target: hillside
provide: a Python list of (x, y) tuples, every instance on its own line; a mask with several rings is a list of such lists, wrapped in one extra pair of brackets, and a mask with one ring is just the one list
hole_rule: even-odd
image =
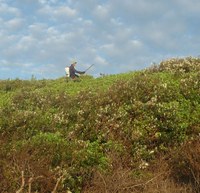
[(67, 81), (65, 77), (54, 80), (18, 80), (0, 80), (0, 192), (7, 193), (17, 192), (64, 193), (69, 192), (76, 193), (80, 192), (97, 193), (111, 193), (138, 192), (153, 193), (157, 192), (184, 193), (200, 192), (200, 142), (199, 138), (200, 130), (200, 58), (187, 57), (171, 59), (162, 62), (147, 69), (139, 71), (96, 78), (88, 76), (82, 76), (80, 82)]

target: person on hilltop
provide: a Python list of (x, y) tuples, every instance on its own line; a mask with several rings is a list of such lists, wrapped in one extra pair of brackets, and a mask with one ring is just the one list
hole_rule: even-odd
[(79, 74), (85, 74), (85, 71), (79, 71), (75, 69), (75, 67), (77, 63), (76, 61), (73, 61), (70, 66), (71, 67), (67, 67), (65, 68), (66, 74), (66, 75), (72, 79), (75, 79), (79, 77), (78, 73)]

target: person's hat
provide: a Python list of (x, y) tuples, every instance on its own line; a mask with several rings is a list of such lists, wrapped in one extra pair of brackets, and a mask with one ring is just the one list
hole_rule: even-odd
[(72, 60), (71, 64), (76, 64), (78, 62), (76, 60)]

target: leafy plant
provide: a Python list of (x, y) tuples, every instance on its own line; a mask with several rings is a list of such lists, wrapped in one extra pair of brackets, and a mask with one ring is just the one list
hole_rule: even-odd
[[(117, 175), (116, 171), (128, 171), (126, 177), (129, 185), (138, 180), (145, 181), (147, 177), (154, 176), (154, 170), (150, 167), (157, 162), (162, 156), (172, 158), (170, 152), (177, 149), (185, 143), (191, 144), (198, 139), (200, 131), (200, 76), (199, 71), (200, 59), (189, 57), (187, 58), (166, 60), (155, 66), (144, 70), (122, 74), (105, 76), (96, 79), (88, 76), (82, 77), (79, 82), (67, 81), (65, 77), (54, 80), (18, 80), (8, 80), (0, 81), (0, 188), (0, 192), (15, 192), (21, 188), (25, 191), (31, 190), (37, 192), (50, 192), (54, 190), (58, 192), (70, 191), (75, 192), (80, 192), (90, 187), (97, 176), (106, 184), (105, 178), (113, 182), (108, 176)], [(125, 190), (122, 186), (119, 188), (115, 186), (115, 190)], [(193, 171), (197, 171), (196, 165), (192, 165)], [(176, 173), (179, 168), (173, 169)], [(174, 178), (168, 178), (170, 182)]]

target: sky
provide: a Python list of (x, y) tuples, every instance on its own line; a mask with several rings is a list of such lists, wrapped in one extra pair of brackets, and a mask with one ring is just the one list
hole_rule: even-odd
[(64, 68), (70, 65), (73, 60), (77, 61), (76, 70), (86, 70), (91, 64), (95, 65), (87, 71), (87, 74), (97, 77), (101, 74), (115, 74), (138, 70), (146, 68), (150, 66), (154, 63), (158, 64), (163, 60), (190, 56), (199, 57), (200, 53), (200, 0), (95, 0), (0, 0), (0, 79), (30, 79), (34, 76), (37, 79), (55, 79), (65, 76)]

